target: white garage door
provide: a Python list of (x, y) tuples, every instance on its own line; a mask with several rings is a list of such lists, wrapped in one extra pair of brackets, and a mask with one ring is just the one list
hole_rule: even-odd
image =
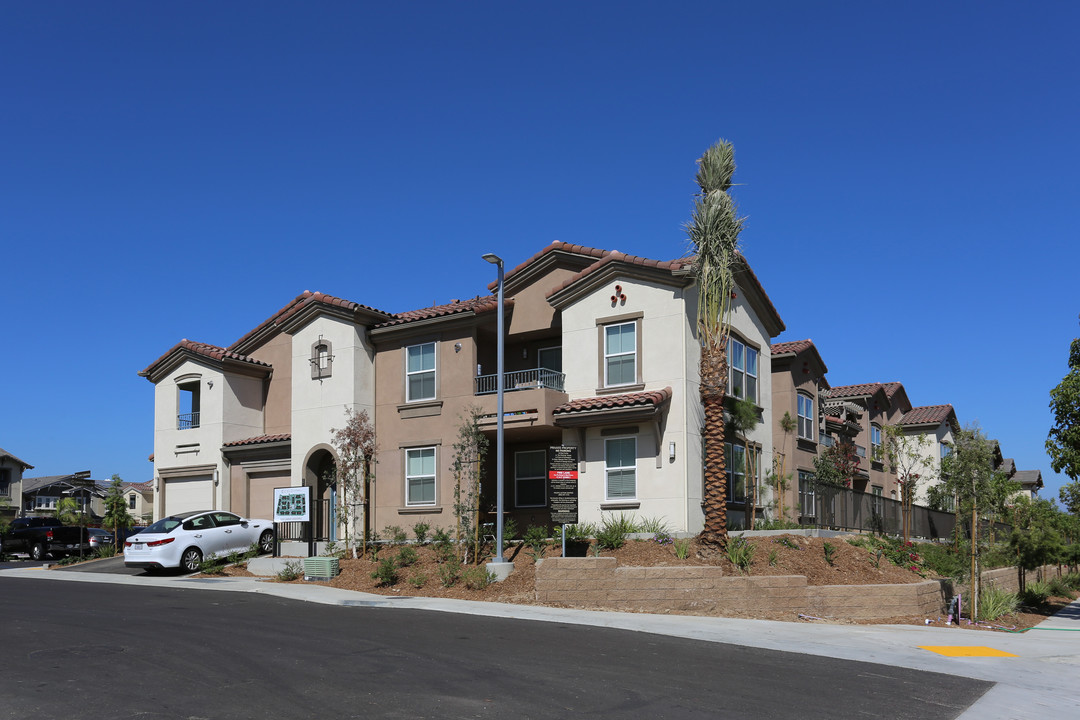
[(212, 476), (205, 475), (180, 478), (165, 479), (165, 491), (164, 508), (166, 516), (183, 512), (213, 509), (213, 489)]

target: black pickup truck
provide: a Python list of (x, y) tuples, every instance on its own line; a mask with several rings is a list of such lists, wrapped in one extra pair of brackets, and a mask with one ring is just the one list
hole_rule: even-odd
[(92, 554), (87, 529), (76, 526), (66, 526), (54, 518), (21, 518), (12, 521), (9, 530), (1, 536), (3, 553), (22, 552), (28, 553), (33, 560), (44, 560), (50, 555), (58, 557), (69, 555), (79, 555), (80, 549), (87, 555)]

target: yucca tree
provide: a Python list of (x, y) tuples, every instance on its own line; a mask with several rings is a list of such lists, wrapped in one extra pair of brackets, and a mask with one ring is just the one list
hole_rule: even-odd
[(722, 139), (707, 150), (699, 160), (695, 179), (701, 191), (695, 198), (691, 221), (685, 225), (694, 256), (693, 265), (698, 291), (697, 323), (701, 347), (700, 370), (700, 393), (704, 411), (704, 528), (701, 535), (702, 544), (716, 548), (725, 547), (727, 539), (726, 487), (723, 408), (728, 379), (727, 347), (730, 325), (730, 303), (735, 287), (735, 267), (739, 257), (739, 238), (743, 221), (729, 192), (736, 166), (732, 144)]

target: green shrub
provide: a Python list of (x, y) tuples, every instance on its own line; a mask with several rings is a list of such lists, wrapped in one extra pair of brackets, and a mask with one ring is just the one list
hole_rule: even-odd
[(481, 590), (485, 588), (495, 581), (496, 576), (486, 568), (485, 565), (471, 567), (462, 573), (462, 578), (466, 587), (473, 590)]
[(932, 573), (941, 577), (947, 577), (959, 580), (963, 578), (968, 570), (968, 561), (954, 551), (951, 544), (927, 543), (920, 543), (916, 546), (921, 555), (924, 567)]
[(395, 560), (396, 564), (400, 567), (408, 567), (414, 564), (418, 561), (419, 557), (417, 550), (415, 548), (408, 546), (400, 548)]
[(460, 575), (462, 567), (460, 561), (455, 557), (452, 558), (442, 563), (438, 566), (438, 571), (441, 584), (445, 588), (449, 588), (456, 582)]
[(109, 544), (98, 547), (96, 551), (96, 556), (99, 558), (110, 558), (116, 556), (117, 553), (115, 545)]
[(1062, 577), (1054, 577), (1047, 581), (1048, 586), (1051, 596), (1062, 597), (1073, 599), (1075, 594), (1064, 576)]
[(649, 533), (655, 535), (667, 535), (671, 532), (668, 524), (663, 517), (655, 517), (649, 518), (647, 517), (638, 522), (636, 528), (636, 532), (645, 533)]
[(777, 567), (779, 560), (779, 552), (774, 549), (769, 551), (768, 562), (771, 567)]
[(758, 520), (755, 524), (755, 530), (780, 530), (799, 529), (804, 527), (797, 522), (780, 518), (767, 520)]
[(691, 542), (691, 538), (684, 538), (682, 539), (673, 539), (672, 543), (677, 559), (684, 560), (688, 558)]
[(224, 573), (226, 559), (215, 554), (211, 554), (203, 559), (199, 567), (199, 572), (209, 575), (218, 575)]
[(1020, 602), (1024, 605), (1034, 607), (1045, 605), (1051, 594), (1049, 583), (1036, 581), (1026, 583), (1025, 589), (1019, 593)]
[(823, 545), (824, 556), (826, 561), (830, 566), (834, 565), (834, 561), (836, 550), (836, 546), (828, 542), (824, 542)]
[(409, 582), (414, 588), (419, 589), (425, 585), (427, 581), (427, 576), (422, 573), (416, 573), (409, 578)]
[(448, 544), (452, 542), (452, 537), (446, 529), (440, 527), (435, 529), (432, 534), (432, 542), (435, 544)]
[(399, 545), (405, 543), (407, 539), (406, 533), (400, 526), (386, 526), (383, 531), (387, 539), (390, 543)]
[(288, 582), (293, 581), (302, 576), (303, 569), (301, 561), (287, 561), (284, 568), (276, 574), (277, 581)]
[(633, 516), (620, 513), (618, 516), (604, 515), (596, 536), (599, 547), (612, 550), (619, 549), (625, 544), (627, 536), (635, 530)]
[(375, 570), (371, 572), (371, 577), (377, 581), (376, 584), (380, 586), (391, 586), (396, 584), (399, 578), (398, 567), (394, 559), (388, 558), (379, 561)]
[(416, 542), (421, 545), (427, 544), (426, 543), (430, 526), (428, 523), (422, 521), (414, 524), (412, 528), (416, 539)]
[(748, 541), (745, 537), (739, 536), (730, 536), (727, 543), (726, 554), (730, 561), (741, 571), (749, 574), (749, 569), (752, 564), (755, 546)]
[[(591, 523), (579, 523), (565, 526), (565, 538), (567, 542), (587, 542), (592, 538), (597, 536), (598, 532), (597, 527)], [(563, 541), (563, 527), (555, 528), (554, 537), (554, 541), (556, 545), (561, 545)]]
[(504, 517), (503, 528), (503, 537), (504, 541), (508, 540), (517, 539), (519, 534), (516, 521), (513, 517)]
[(999, 589), (993, 585), (983, 589), (980, 595), (978, 605), (978, 619), (986, 621), (994, 620), (1004, 615), (1011, 614), (1017, 610), (1019, 603), (1018, 595)]
[(1066, 585), (1070, 588), (1076, 590), (1080, 590), (1080, 573), (1069, 573), (1062, 577)]
[(548, 544), (548, 530), (546, 526), (530, 526), (526, 531), (523, 538), (524, 545), (529, 548), (529, 553), (535, 564), (535, 562), (543, 557), (544, 551)]
[(774, 539), (774, 543), (778, 544), (790, 549), (797, 550), (801, 549), (797, 542), (790, 537), (785, 535), (786, 536), (780, 536)]

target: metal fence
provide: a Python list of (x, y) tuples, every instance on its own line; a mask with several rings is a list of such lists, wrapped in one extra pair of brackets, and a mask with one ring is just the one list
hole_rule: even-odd
[[(529, 389), (546, 388), (564, 392), (565, 375), (561, 372), (544, 368), (534, 368), (527, 370), (504, 373), (504, 392)], [(479, 376), (475, 378), (475, 390), (474, 394), (479, 395), (499, 392), (497, 374)]]
[[(900, 501), (876, 495), (856, 492), (846, 488), (818, 487), (814, 489), (813, 498), (803, 497), (804, 514), (800, 518), (800, 524), (832, 529), (874, 532), (900, 536), (903, 531), (903, 507)], [(909, 531), (911, 537), (931, 539), (952, 539), (957, 517), (951, 512), (939, 511), (918, 505), (911, 505)], [(994, 523), (995, 533), (1005, 535), (1011, 530), (1011, 526), (1001, 523)], [(961, 532), (967, 537), (969, 530), (967, 524), (962, 523)], [(988, 529), (989, 521), (982, 520), (980, 529)]]

